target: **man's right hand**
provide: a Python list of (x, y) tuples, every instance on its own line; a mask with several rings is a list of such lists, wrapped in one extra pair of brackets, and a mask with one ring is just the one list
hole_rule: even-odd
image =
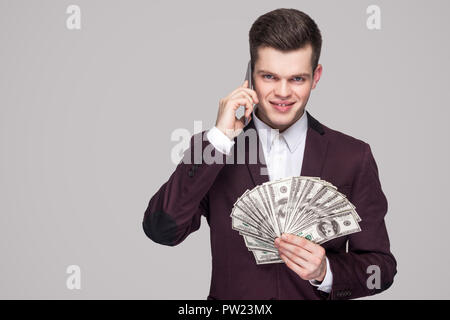
[[(220, 100), (217, 118), (215, 126), (225, 134), (231, 140), (241, 132), (245, 125), (244, 118), (251, 119), (251, 114), (253, 110), (253, 105), (259, 103), (257, 95), (255, 91), (248, 88), (248, 81), (245, 80), (244, 84), (233, 91), (226, 97)], [(236, 116), (236, 111), (241, 105), (245, 106), (245, 113), (239, 120)]]

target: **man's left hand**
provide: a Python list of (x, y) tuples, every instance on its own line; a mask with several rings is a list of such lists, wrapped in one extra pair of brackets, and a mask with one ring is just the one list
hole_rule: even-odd
[(291, 234), (284, 233), (281, 238), (275, 238), (275, 245), (278, 249), (281, 257), (288, 267), (305, 280), (316, 280), (322, 282), (326, 274), (326, 260), (325, 249), (321, 246), (310, 241), (302, 237)]

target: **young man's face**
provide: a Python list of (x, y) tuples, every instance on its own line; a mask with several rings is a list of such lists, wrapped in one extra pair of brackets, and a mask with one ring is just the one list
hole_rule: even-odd
[[(301, 117), (303, 113), (311, 92), (315, 87), (320, 78), (322, 71), (322, 67), (319, 63), (313, 77), (311, 64), (312, 48), (310, 44), (304, 48), (286, 53), (270, 47), (258, 48), (258, 59), (255, 64), (253, 75), (254, 83), (254, 89), (258, 96), (259, 102), (256, 114), (261, 120), (274, 129), (279, 129), (281, 133)], [(275, 103), (284, 103), (293, 104), (286, 107), (275, 105)]]

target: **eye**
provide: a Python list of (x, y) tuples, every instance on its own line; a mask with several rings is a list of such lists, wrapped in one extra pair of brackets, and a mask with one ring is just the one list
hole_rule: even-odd
[(269, 76), (267, 77), (271, 77), (273, 76), (269, 74), (266, 74), (262, 76), (266, 79), (270, 79), (265, 77)]
[(302, 77), (294, 77), (294, 79), (302, 79), (297, 81), (298, 82), (302, 81), (305, 79)]

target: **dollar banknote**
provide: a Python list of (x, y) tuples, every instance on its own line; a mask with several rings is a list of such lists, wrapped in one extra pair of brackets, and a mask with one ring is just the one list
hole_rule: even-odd
[(252, 252), (257, 264), (282, 263), (278, 250), (274, 244), (275, 239), (285, 233), (293, 234), (307, 239), (320, 245), (335, 238), (362, 231), (359, 225), (361, 220), (354, 205), (331, 183), (317, 177), (295, 176), (267, 182), (257, 186), (251, 190), (247, 190), (235, 201), (231, 214), (232, 229), (239, 232), (248, 250)]

